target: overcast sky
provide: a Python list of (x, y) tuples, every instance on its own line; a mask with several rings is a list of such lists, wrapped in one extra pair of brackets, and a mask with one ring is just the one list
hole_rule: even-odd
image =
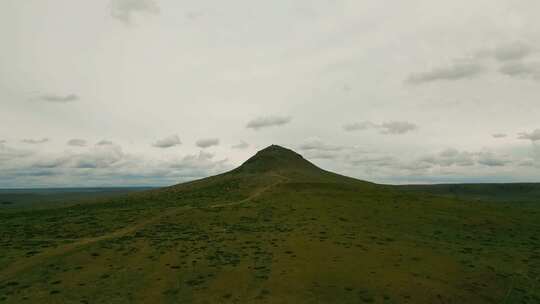
[(114, 186), (131, 185), (168, 185), (231, 170), (264, 146), (276, 143), (293, 149), (323, 168), (362, 179), (384, 183), (495, 182), (540, 181), (540, 0), (379, 1), (343, 0), (208, 1), (204, 0), (1, 0), (0, 11), (0, 187)]

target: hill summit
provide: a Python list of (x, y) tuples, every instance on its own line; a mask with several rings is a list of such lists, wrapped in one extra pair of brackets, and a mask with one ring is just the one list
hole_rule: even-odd
[(305, 171), (303, 172), (324, 171), (305, 159), (299, 154), (291, 150), (278, 145), (271, 145), (259, 151), (253, 156), (246, 161), (234, 171), (246, 173), (284, 172), (289, 171)]

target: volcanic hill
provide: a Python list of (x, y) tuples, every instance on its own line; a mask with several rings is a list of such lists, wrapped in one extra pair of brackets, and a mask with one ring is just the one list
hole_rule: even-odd
[(403, 187), (380, 185), (343, 176), (322, 170), (292, 150), (273, 145), (262, 150), (239, 167), (227, 173), (169, 187), (133, 193), (124, 196), (61, 207), (31, 210), (0, 210), (0, 302), (11, 303), (449, 303), (540, 303), (540, 205), (538, 201), (512, 202), (467, 199), (429, 193), (429, 185), (414, 191)]

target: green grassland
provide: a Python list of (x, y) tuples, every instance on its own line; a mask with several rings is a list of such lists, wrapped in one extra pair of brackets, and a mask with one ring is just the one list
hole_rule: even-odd
[(0, 303), (296, 303), (540, 303), (540, 202), (530, 197), (520, 202), (459, 197), (429, 191), (379, 185), (342, 176), (319, 169), (293, 152), (276, 145), (261, 151), (237, 169), (224, 174), (184, 184), (61, 207), (38, 209), (0, 209)]
[(152, 189), (148, 187), (128, 187), (124, 188), (59, 188), (47, 189), (43, 188), (27, 189), (0, 189), (0, 209), (11, 208), (16, 208), (20, 209), (25, 208), (46, 208), (72, 205), (77, 203), (90, 202), (97, 199), (106, 198), (110, 198), (123, 195), (131, 192)]
[(529, 202), (536, 203), (540, 203), (540, 184), (536, 183), (503, 183), (493, 184), (488, 183), (484, 184), (448, 184), (426, 185), (408, 185), (398, 186), (401, 191), (410, 191), (450, 197), (457, 199), (473, 201), (505, 202), (506, 203), (512, 202), (517, 203)]

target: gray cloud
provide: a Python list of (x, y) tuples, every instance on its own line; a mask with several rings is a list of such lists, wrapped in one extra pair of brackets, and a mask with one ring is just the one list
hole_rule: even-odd
[(241, 141), (241, 142), (232, 146), (231, 147), (231, 148), (236, 149), (247, 149), (249, 146), (249, 144), (243, 141)]
[(303, 143), (298, 146), (302, 150), (309, 150), (328, 151), (339, 151), (345, 149), (345, 147), (328, 144), (322, 141), (321, 139), (317, 138), (312, 138), (308, 139)]
[(540, 62), (523, 62), (517, 61), (519, 62), (514, 62), (508, 63), (502, 66), (499, 70), (499, 72), (506, 76), (523, 79), (531, 79), (540, 81)]
[(412, 123), (403, 121), (391, 121), (393, 122), (389, 122), (383, 123), (380, 127), (381, 129), (383, 134), (404, 134), (413, 130), (418, 129), (416, 125)]
[(216, 146), (219, 145), (219, 139), (217, 138), (208, 138), (204, 139), (201, 139), (196, 141), (197, 148), (198, 147), (203, 148), (207, 148), (212, 146)]
[(171, 168), (180, 169), (209, 169), (214, 167), (218, 164), (226, 160), (219, 161), (217, 162), (213, 161), (214, 154), (202, 151), (198, 154), (192, 154), (185, 156), (181, 159), (176, 161), (173, 161), (170, 165)]
[(303, 156), (308, 159), (337, 159), (339, 156), (339, 154), (332, 151), (327, 151), (311, 150), (306, 151), (308, 152), (303, 153)]
[(421, 162), (428, 163), (432, 165), (436, 165), (442, 167), (456, 166), (461, 167), (473, 166), (477, 164), (490, 167), (504, 166), (512, 162), (507, 156), (497, 154), (490, 151), (476, 152), (474, 153), (465, 151), (461, 151), (451, 148), (442, 151), (435, 155), (425, 157), (420, 159)]
[(492, 167), (504, 166), (509, 163), (512, 162), (508, 159), (504, 157), (495, 154), (491, 152), (481, 152), (478, 156), (477, 162), (482, 165)]
[(70, 154), (72, 153), (66, 153), (62, 155), (54, 157), (43, 157), (35, 162), (31, 167), (46, 168), (50, 169), (55, 168), (65, 168), (88, 169), (107, 168), (123, 160), (126, 156), (121, 147), (117, 145), (109, 145), (105, 146), (95, 146), (91, 149), (82, 153)]
[(0, 140), (0, 144), (3, 144), (7, 142), (6, 140)]
[[(65, 185), (76, 186), (100, 186), (113, 184), (120, 185), (170, 185), (223, 172), (232, 168), (226, 159), (215, 159), (213, 154), (203, 152), (172, 159), (162, 159), (148, 158), (142, 155), (136, 155), (124, 153), (121, 147), (116, 145), (93, 146), (81, 153), (74, 153), (67, 151), (57, 154), (35, 153), (13, 150), (0, 144), (0, 170), (4, 173), (0, 175), (0, 185), (4, 187), (20, 184), (38, 186), (48, 185), (61, 186)], [(54, 179), (33, 179), (30, 177), (50, 176), (55, 175)]]
[(81, 147), (85, 147), (87, 145), (87, 141), (83, 139), (70, 139), (67, 143), (67, 145), (72, 146)]
[(76, 155), (70, 157), (68, 162), (68, 166), (75, 168), (84, 169), (88, 169), (107, 168), (121, 161), (125, 156), (120, 146), (111, 145), (113, 146), (102, 146), (87, 153)]
[(413, 74), (408, 78), (406, 82), (412, 84), (420, 84), (438, 81), (453, 81), (472, 78), (479, 75), (485, 71), (485, 67), (483, 65), (476, 63), (456, 63), (447, 67), (437, 68), (427, 72)]
[(154, 147), (163, 148), (168, 148), (176, 146), (181, 144), (181, 142), (178, 136), (179, 135), (171, 135), (171, 136), (158, 140), (153, 144)]
[(399, 163), (396, 167), (397, 169), (402, 170), (415, 172), (419, 172), (427, 170), (431, 168), (432, 164), (427, 163), (419, 161), (411, 161), (413, 162), (409, 162)]
[(377, 157), (373, 157), (353, 158), (348, 160), (348, 161), (351, 165), (358, 166), (362, 165), (384, 167), (395, 165), (397, 161), (396, 159), (390, 156), (375, 156)]
[(0, 143), (0, 163), (3, 162), (10, 162), (15, 159), (22, 158), (32, 155), (32, 152), (23, 150), (16, 149), (9, 147), (2, 143), (1, 145)]
[(530, 140), (534, 142), (535, 141), (540, 141), (540, 129), (535, 129), (534, 131), (530, 132), (525, 132), (519, 133), (518, 138), (521, 139)]
[(302, 150), (305, 157), (309, 159), (336, 159), (342, 154), (339, 154), (348, 148), (348, 147), (329, 144), (319, 138), (315, 137), (306, 140), (298, 146), (298, 149)]
[(32, 167), (41, 168), (46, 168), (48, 169), (61, 167), (70, 161), (68, 156), (54, 157), (42, 156), (41, 158), (33, 162)]
[(260, 117), (252, 120), (247, 123), (246, 128), (251, 128), (255, 130), (258, 130), (264, 128), (275, 126), (279, 126), (284, 125), (288, 123), (292, 120), (292, 118), (287, 116), (268, 116), (264, 117)]
[(525, 43), (521, 42), (515, 42), (508, 44), (499, 46), (498, 48), (494, 49), (493, 54), (494, 58), (501, 62), (508, 61), (516, 60), (520, 60), (532, 54), (536, 51), (533, 47)]
[(445, 167), (456, 165), (457, 166), (471, 166), (475, 164), (474, 155), (473, 153), (462, 151), (464, 152), (452, 148), (444, 150), (435, 155), (425, 157), (419, 160), (422, 162), (428, 163), (434, 165)]
[(378, 127), (378, 125), (368, 121), (363, 121), (365, 122), (350, 123), (343, 126), (343, 129), (346, 131), (360, 131)]
[(42, 95), (37, 98), (39, 100), (47, 102), (56, 103), (66, 103), (78, 101), (80, 98), (79, 96), (75, 94), (61, 95), (49, 94), (45, 94), (47, 95)]
[(412, 123), (404, 121), (391, 121), (380, 124), (373, 123), (373, 122), (366, 121), (364, 122), (354, 123), (350, 123), (343, 126), (343, 129), (348, 132), (353, 131), (362, 131), (370, 129), (377, 129), (381, 134), (385, 134), (400, 135), (417, 129), (419, 127)]
[(156, 15), (160, 13), (160, 9), (156, 2), (152, 0), (111, 0), (111, 16), (119, 20), (125, 24), (129, 25), (133, 23), (133, 14), (143, 14)]
[(100, 146), (107, 145), (113, 145), (113, 142), (109, 140), (102, 140), (100, 141), (95, 144), (99, 146), (102, 145)]
[(536, 163), (534, 159), (528, 159), (520, 161), (517, 165), (521, 167), (533, 167), (537, 164)]
[(491, 135), (493, 136), (491, 137), (496, 138), (503, 138), (507, 137), (507, 134), (501, 133), (496, 133)]
[(21, 142), (29, 144), (42, 144), (47, 142), (50, 140), (47, 138), (43, 138), (41, 139), (25, 139), (21, 140)]

